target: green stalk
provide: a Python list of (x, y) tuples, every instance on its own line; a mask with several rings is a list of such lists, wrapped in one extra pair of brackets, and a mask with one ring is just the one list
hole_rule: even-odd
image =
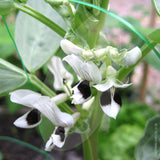
[[(103, 112), (100, 106), (99, 101), (101, 93), (99, 92), (98, 92), (92, 105), (92, 111), (90, 119), (89, 118), (90, 133), (87, 135), (86, 136), (82, 135), (82, 140), (85, 141), (83, 145), (84, 160), (97, 160), (98, 158), (98, 154), (97, 156), (98, 150), (98, 133), (102, 118), (104, 113)], [(83, 139), (85, 138), (89, 138), (87, 140)], [(87, 158), (90, 157), (90, 159)]]
[[(137, 66), (142, 60), (151, 50), (152, 49), (148, 46), (149, 45), (145, 43), (141, 48), (142, 54), (142, 56), (136, 64), (129, 67), (128, 68), (122, 67), (119, 71), (117, 75), (117, 79), (122, 80), (136, 67), (134, 66)], [(154, 47), (157, 43), (152, 41), (151, 43)]]
[[(88, 30), (87, 41), (90, 47), (90, 48), (94, 48), (97, 43), (97, 40), (99, 36), (100, 31), (101, 31), (104, 26), (105, 21), (106, 17), (106, 13), (102, 12), (101, 12), (98, 10), (93, 8), (94, 13), (95, 11), (95, 10), (99, 12), (100, 12), (98, 16), (94, 16), (99, 20), (99, 23), (93, 27), (93, 28)], [(108, 6), (109, 0), (103, 0), (101, 6), (102, 8), (106, 9)], [(100, 4), (97, 2), (96, 2), (96, 3)]]
[(49, 88), (41, 81), (34, 75), (31, 75), (30, 73), (29, 77), (32, 84), (37, 88), (45, 95), (51, 97), (57, 96), (56, 95), (56, 93), (55, 93)]
[(83, 148), (83, 156), (84, 160), (93, 160), (93, 156), (92, 147), (89, 139), (86, 137), (88, 135), (81, 135), (83, 143), (82, 142)]
[(14, 8), (15, 8), (24, 12), (28, 14), (29, 15), (30, 15), (38, 20), (50, 28), (62, 37), (64, 37), (66, 33), (67, 32), (55, 23), (46, 17), (42, 14), (32, 8), (26, 4), (16, 3), (14, 1)]

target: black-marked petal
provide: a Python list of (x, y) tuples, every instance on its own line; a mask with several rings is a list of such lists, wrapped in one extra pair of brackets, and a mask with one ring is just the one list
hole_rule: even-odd
[(105, 106), (109, 105), (110, 103), (111, 105), (111, 94), (110, 90), (108, 90), (104, 92), (101, 94), (100, 101), (100, 103), (102, 107)]
[(35, 127), (41, 123), (41, 113), (36, 109), (32, 109), (34, 110), (29, 111), (22, 116), (17, 119), (14, 123), (15, 126), (22, 128), (31, 128)]
[(60, 136), (61, 143), (62, 142), (63, 142), (65, 138), (65, 131), (64, 127), (59, 126), (59, 127), (56, 129), (55, 134)]
[(120, 106), (117, 102), (117, 100), (120, 104), (121, 102), (119, 98), (119, 95), (118, 97), (116, 93), (115, 96), (116, 101), (112, 98), (114, 98), (111, 93), (109, 89), (108, 91), (102, 93), (101, 97), (100, 98), (100, 104), (102, 109), (104, 113), (108, 115), (108, 116), (114, 118), (115, 120), (120, 109)]
[(28, 114), (26, 118), (26, 120), (28, 124), (29, 125), (33, 125), (37, 123), (41, 120), (41, 113), (36, 109), (32, 109), (34, 110), (31, 110)]
[(80, 82), (74, 87), (73, 86), (72, 93), (72, 97), (70, 98), (74, 98), (73, 99), (72, 103), (77, 104), (81, 104), (87, 101), (91, 96), (91, 92), (89, 84), (89, 82), (85, 80)]
[(121, 97), (119, 93), (116, 91), (114, 94), (113, 100), (120, 106), (122, 105)]

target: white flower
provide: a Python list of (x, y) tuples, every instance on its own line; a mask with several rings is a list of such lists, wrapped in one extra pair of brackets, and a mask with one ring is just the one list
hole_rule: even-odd
[(69, 55), (73, 54), (79, 56), (82, 54), (83, 50), (83, 49), (74, 44), (70, 41), (66, 39), (62, 39), (64, 40), (61, 40), (60, 45), (62, 49), (65, 53)]
[(72, 74), (71, 74), (65, 69), (61, 60), (59, 57), (53, 56), (50, 62), (48, 63), (48, 67), (51, 72), (54, 76), (54, 83), (53, 85), (56, 90), (66, 89), (65, 88), (64, 83), (65, 83), (70, 87), (73, 81), (73, 77)]
[[(47, 142), (45, 146), (45, 150), (47, 151), (51, 151), (52, 150), (54, 146), (56, 146), (60, 148), (62, 148), (64, 144), (67, 137), (69, 131), (71, 127), (70, 126), (66, 127), (58, 126), (57, 128), (56, 126), (53, 133)], [(72, 116), (74, 120), (74, 122), (75, 124), (77, 120), (78, 120), (80, 116), (81, 115), (77, 112), (72, 115)]]
[(56, 146), (60, 148), (62, 148), (65, 142), (66, 137), (70, 128), (69, 127), (65, 127), (57, 126), (59, 127), (55, 127), (55, 129), (53, 133), (50, 137), (45, 146), (45, 150), (47, 151), (51, 151), (52, 150), (54, 146)]
[(32, 128), (40, 124), (41, 120), (41, 113), (49, 119), (55, 126), (55, 130), (46, 144), (45, 150), (47, 151), (51, 151), (51, 150), (54, 146), (54, 145), (60, 148), (64, 145), (66, 137), (67, 137), (69, 129), (72, 128), (74, 124), (78, 119), (80, 115), (79, 113), (75, 113), (71, 115), (67, 113), (61, 112), (54, 102), (54, 100), (56, 101), (60, 98), (65, 97), (65, 95), (63, 94), (56, 96), (52, 99), (46, 96), (42, 96), (41, 94), (28, 90), (24, 89), (20, 89), (10, 93), (10, 98), (12, 102), (24, 105), (32, 109), (22, 116), (15, 121), (14, 123), (17, 127), (26, 128)]
[[(133, 84), (125, 84), (117, 79), (116, 78), (117, 71), (111, 66), (107, 67), (106, 75), (106, 79), (102, 81), (101, 74), (101, 73), (97, 66), (92, 62), (86, 62), (81, 59), (81, 58), (74, 55), (70, 55), (64, 58), (71, 66), (79, 77), (81, 77), (83, 81), (80, 81), (76, 86), (72, 88), (72, 97), (70, 98), (73, 98), (72, 103), (77, 104), (81, 104), (87, 101), (91, 96), (91, 92), (89, 82), (95, 83), (97, 84), (92, 86), (103, 93), (102, 94), (100, 101), (102, 102), (104, 101), (101, 101), (105, 94), (106, 96), (108, 91), (108, 90), (116, 88), (125, 88)], [(116, 103), (115, 93), (113, 92), (110, 97), (110, 103), (103, 105), (101, 102), (100, 104), (104, 113), (113, 118), (116, 118), (120, 108), (120, 104)]]
[(74, 87), (72, 89), (72, 94), (71, 98), (73, 98), (72, 103), (77, 104), (82, 104), (82, 103), (87, 101), (91, 96), (91, 92), (89, 82), (96, 83), (97, 83), (101, 82), (102, 76), (101, 78), (101, 73), (97, 66), (92, 62), (90, 61), (86, 62), (84, 61), (79, 57), (72, 54), (67, 56), (62, 60), (64, 60), (68, 63), (70, 64), (70, 65), (76, 73), (81, 79), (79, 83)]
[(90, 82), (98, 83), (101, 82), (102, 76), (101, 78), (101, 73), (96, 65), (91, 61), (86, 62), (84, 61), (79, 57), (72, 54), (73, 55), (69, 55), (62, 59), (64, 60), (71, 66), (76, 73), (82, 80), (86, 80)]
[(116, 92), (115, 92), (110, 89), (102, 93), (101, 97), (100, 98), (100, 103), (101, 107), (105, 114), (109, 115), (108, 116), (113, 118), (116, 119), (116, 118), (121, 106), (121, 99), (120, 95)]
[(75, 104), (81, 104), (87, 101), (91, 98), (91, 92), (89, 84), (89, 82), (85, 80), (80, 82), (78, 84), (72, 88), (72, 94), (71, 98), (73, 98), (72, 103)]
[(123, 82), (122, 82), (117, 79), (116, 78), (116, 71), (112, 66), (108, 66), (107, 71), (106, 79), (105, 83), (101, 83), (93, 86), (96, 88), (96, 89), (102, 92), (104, 92), (111, 88), (111, 87), (120, 88), (125, 88), (130, 86), (131, 84), (132, 86), (132, 83), (128, 84), (123, 84)]
[(124, 61), (123, 59), (122, 64), (125, 68), (126, 67), (136, 64), (139, 59), (141, 58), (142, 54), (142, 53), (139, 47), (136, 47), (126, 53), (124, 56)]
[[(60, 110), (56, 105), (51, 98), (50, 98), (46, 96), (42, 96), (41, 94), (34, 92), (30, 90), (24, 89), (19, 89), (21, 90), (17, 90), (10, 93), (10, 98), (12, 102), (20, 104), (28, 107), (32, 109), (30, 110), (32, 111), (28, 112), (16, 120), (14, 123), (17, 127), (27, 128), (31, 128), (36, 126), (40, 123), (41, 119), (39, 115), (41, 113), (45, 116), (56, 126), (63, 126), (61, 127), (73, 126), (74, 120), (73, 122), (73, 117), (69, 114), (60, 111)], [(36, 117), (38, 118), (35, 118)]]
[(102, 94), (100, 98), (100, 103), (101, 107), (105, 114), (109, 115), (108, 116), (113, 118), (116, 119), (116, 117), (120, 109), (121, 103), (121, 99), (120, 94), (119, 96), (117, 92), (115, 92), (115, 88), (124, 88), (128, 87), (133, 84), (132, 83), (128, 84), (122, 84), (124, 83), (116, 79), (116, 70), (111, 66), (110, 65), (107, 69), (107, 73), (106, 78), (107, 79), (105, 83), (99, 84), (92, 86), (94, 87), (98, 90), (102, 92)]
[(108, 47), (108, 54), (111, 59), (116, 63), (119, 65), (126, 67), (132, 66), (132, 65), (136, 64), (139, 59), (141, 58), (142, 54), (142, 53), (139, 47), (135, 47), (129, 51), (128, 51), (125, 49), (121, 51), (123, 52), (119, 53), (118, 54), (118, 50), (115, 48), (112, 49), (112, 47)]

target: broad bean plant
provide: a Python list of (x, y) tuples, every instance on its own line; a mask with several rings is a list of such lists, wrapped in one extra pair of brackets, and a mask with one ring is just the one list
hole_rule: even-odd
[[(135, 84), (129, 83), (129, 78), (125, 79), (138, 63), (150, 52), (151, 48), (146, 43), (140, 48), (136, 46), (130, 48), (125, 48), (120, 50), (114, 46), (109, 45), (102, 30), (107, 16), (107, 14), (92, 6), (97, 6), (105, 10), (109, 11), (109, 0), (86, 0), (82, 1), (92, 4), (91, 6), (83, 5), (77, 1), (61, 0), (27, 0), (4, 0), (0, 2), (1, 14), (9, 12), (12, 7), (21, 11), (16, 16), (15, 32), (15, 36), (14, 40), (17, 47), (17, 53), (22, 64), (21, 68), (3, 59), (0, 59), (0, 94), (4, 95), (9, 93), (11, 102), (19, 104), (28, 107), (28, 112), (15, 120), (14, 125), (21, 128), (31, 128), (41, 126), (42, 136), (46, 141), (44, 150), (49, 151), (53, 150), (55, 146), (59, 148), (63, 147), (68, 136), (75, 132), (80, 134), (82, 138), (82, 143), (85, 160), (97, 160), (97, 136), (103, 117), (107, 116), (116, 120), (122, 105), (121, 95), (119, 88), (122, 90)], [(52, 75), (50, 87), (39, 79), (38, 73), (41, 68), (46, 68)], [(153, 32), (150, 36), (149, 44), (153, 47), (158, 43)], [(24, 89), (23, 86), (28, 82), (32, 89)]]

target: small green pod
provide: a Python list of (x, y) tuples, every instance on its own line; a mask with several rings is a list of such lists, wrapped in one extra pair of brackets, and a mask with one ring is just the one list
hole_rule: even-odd
[(12, 7), (13, 5), (13, 0), (1, 0), (0, 3), (0, 15), (4, 15), (8, 13)]

